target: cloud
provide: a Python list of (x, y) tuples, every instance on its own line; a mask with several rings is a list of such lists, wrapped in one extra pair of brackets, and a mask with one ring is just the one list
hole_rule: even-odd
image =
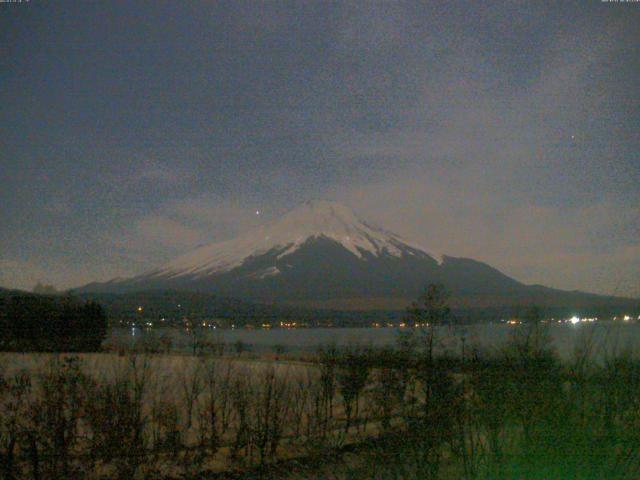
[[(388, 128), (370, 129), (353, 122), (341, 124), (339, 133), (326, 136), (333, 149), (344, 153), (344, 157), (391, 168), (378, 177), (351, 179), (328, 189), (327, 195), (343, 200), (380, 224), (419, 242), (428, 250), (481, 259), (526, 282), (612, 293), (640, 296), (637, 249), (640, 218), (628, 164), (620, 128), (608, 132), (597, 127), (617, 112), (612, 108), (629, 92), (609, 88), (610, 63), (617, 53), (624, 26), (609, 36), (587, 29), (569, 28), (554, 32), (538, 46), (539, 58), (531, 60), (531, 50), (521, 57), (505, 58), (488, 56), (492, 49), (479, 49), (464, 40), (450, 47), (438, 63), (428, 55), (403, 66), (413, 74), (413, 84), (418, 92), (413, 102), (388, 106), (400, 115)], [(520, 64), (526, 56), (532, 64)]]
[(365, 15), (362, 11), (362, 4), (346, 2), (339, 4), (336, 16), (338, 20), (334, 31), (333, 44), (336, 52), (358, 62), (371, 61), (373, 57), (390, 51), (399, 44), (401, 40), (406, 34), (410, 20), (407, 9), (401, 4), (389, 2), (373, 3), (369, 4)]
[[(29, 281), (44, 272), (37, 265), (49, 265), (68, 275), (86, 276), (45, 258), (71, 259), (99, 275), (119, 269), (119, 274), (140, 273), (202, 243), (229, 238), (311, 197), (339, 198), (381, 225), (423, 243), (427, 249), (484, 260), (524, 281), (609, 292), (621, 282), (637, 290), (638, 199), (638, 128), (633, 106), (638, 103), (638, 62), (630, 41), (637, 29), (637, 18), (620, 9), (591, 5), (490, 4), (343, 3), (311, 6), (264, 2), (256, 4), (213, 5), (210, 16), (201, 7), (187, 8), (172, 23), (176, 30), (169, 43), (149, 35), (148, 56), (124, 47), (119, 61), (135, 67), (120, 91), (122, 68), (112, 68), (110, 53), (99, 73), (73, 51), (63, 52), (62, 61), (70, 60), (106, 94), (85, 104), (64, 75), (49, 71), (25, 73), (30, 78), (51, 76), (50, 90), (70, 94), (64, 102), (35, 102), (39, 108), (24, 108), (38, 92), (27, 90), (9, 100), (6, 118), (39, 135), (9, 139), (9, 181), (5, 187), (6, 231), (0, 231), (1, 251), (34, 271)], [(43, 129), (32, 127), (60, 108), (71, 113)], [(76, 119), (112, 128), (88, 135)], [(106, 45), (125, 37), (108, 34), (98, 42)], [(16, 279), (26, 275), (14, 264)]]
[(4, 258), (0, 260), (0, 286), (8, 288), (16, 288), (31, 291), (38, 282), (52, 285), (59, 290), (71, 288), (95, 281), (105, 281), (121, 275), (127, 275), (133, 273), (127, 267), (119, 264), (116, 259), (106, 260), (97, 264), (82, 263), (82, 265), (72, 262), (67, 258), (34, 258), (30, 259)]
[[(101, 241), (106, 251), (114, 253), (124, 259), (129, 259), (135, 262), (135, 273), (141, 273), (155, 268), (177, 256), (194, 249), (201, 245), (230, 238), (271, 218), (269, 210), (248, 202), (244, 205), (233, 201), (223, 200), (216, 196), (208, 195), (196, 195), (166, 202), (151, 213), (142, 215), (131, 220), (129, 225), (111, 230), (101, 237)], [(256, 215), (256, 210), (260, 210), (262, 215)]]
[(501, 191), (489, 189), (484, 179), (471, 176), (436, 174), (416, 170), (411, 173), (404, 172), (376, 183), (345, 186), (336, 189), (329, 195), (351, 205), (364, 217), (419, 244), (432, 253), (473, 258), (484, 261), (526, 283), (537, 283), (567, 289), (582, 289), (600, 293), (640, 296), (640, 256), (635, 256), (640, 248), (640, 242), (629, 225), (637, 225), (640, 218), (640, 208), (606, 201), (573, 207), (506, 203)]
[(163, 208), (164, 215), (176, 217), (186, 224), (196, 226), (208, 235), (209, 240), (225, 239), (247, 228), (255, 225), (264, 219), (264, 217), (256, 218), (255, 210), (265, 210), (258, 202), (225, 200), (217, 196), (202, 194), (181, 199), (171, 202)]
[(140, 181), (159, 182), (166, 184), (174, 184), (190, 178), (190, 175), (182, 169), (167, 164), (150, 158), (145, 158), (138, 163), (134, 169), (133, 178)]
[(133, 228), (129, 229), (129, 238), (121, 239), (118, 241), (126, 243), (129, 247), (135, 242), (139, 242), (141, 246), (147, 246), (151, 244), (156, 248), (163, 248), (179, 251), (185, 249), (192, 248), (202, 242), (204, 239), (203, 233), (195, 228), (191, 228), (173, 219), (157, 214), (152, 214), (143, 217), (134, 224)]

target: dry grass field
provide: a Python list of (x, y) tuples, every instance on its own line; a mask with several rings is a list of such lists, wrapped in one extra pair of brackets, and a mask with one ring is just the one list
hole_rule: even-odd
[(238, 354), (231, 356), (127, 353), (58, 354), (0, 353), (0, 479), (250, 478), (493, 479), (599, 478), (636, 479), (640, 470), (640, 361), (629, 353), (597, 353), (588, 337), (570, 360), (560, 360), (550, 347), (543, 327), (521, 326), (501, 349), (485, 352), (470, 348), (465, 358), (434, 355), (429, 337), (420, 337), (417, 344), (400, 340), (396, 349), (344, 348), (326, 347), (304, 362)]
[[(0, 357), (0, 374), (3, 386), (0, 402), (3, 414), (3, 438), (20, 437), (31, 428), (40, 435), (55, 434), (52, 430), (66, 430), (59, 439), (43, 442), (40, 467), (53, 458), (49, 473), (54, 474), (76, 472), (73, 474), (119, 476), (136, 471), (172, 476), (193, 470), (211, 472), (242, 469), (279, 460), (305, 456), (328, 447), (337, 447), (375, 434), (374, 412), (365, 409), (366, 402), (358, 398), (357, 416), (349, 420), (351, 424), (345, 429), (345, 409), (334, 378), (329, 379), (318, 364), (254, 359), (201, 357), (185, 355), (161, 355), (96, 353), (75, 355), (3, 353)], [(27, 449), (16, 441), (11, 450), (2, 454), (13, 456), (12, 465), (21, 472), (34, 472)], [(39, 413), (43, 406), (50, 411), (52, 418), (41, 419)], [(58, 448), (63, 450), (63, 465), (58, 465)], [(118, 467), (118, 463), (133, 465), (128, 468)], [(102, 427), (115, 430), (101, 432)]]

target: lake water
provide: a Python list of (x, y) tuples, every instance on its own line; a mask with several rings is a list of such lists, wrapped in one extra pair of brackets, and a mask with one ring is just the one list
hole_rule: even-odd
[[(315, 329), (258, 329), (254, 330), (240, 329), (229, 330), (209, 329), (203, 331), (202, 338), (218, 343), (233, 344), (240, 341), (251, 346), (254, 352), (272, 351), (277, 346), (283, 346), (288, 352), (303, 351), (312, 351), (321, 346), (333, 344), (340, 346), (356, 345), (361, 346), (392, 346), (396, 343), (399, 332), (408, 329), (388, 328), (319, 328)], [(552, 323), (547, 325), (551, 343), (562, 357), (569, 358), (577, 346), (590, 339), (599, 357), (607, 352), (629, 350), (640, 353), (640, 322), (610, 322), (582, 323), (577, 325)], [(466, 349), (476, 346), (484, 349), (500, 347), (518, 327), (502, 324), (486, 324), (454, 327), (442, 327), (438, 329), (438, 336), (441, 340), (441, 348), (458, 353), (462, 350), (463, 338)], [(131, 344), (149, 335), (158, 336), (168, 332), (172, 339), (174, 348), (188, 350), (191, 344), (191, 336), (183, 330), (175, 329), (134, 330), (126, 329), (114, 329), (111, 334), (113, 342)]]

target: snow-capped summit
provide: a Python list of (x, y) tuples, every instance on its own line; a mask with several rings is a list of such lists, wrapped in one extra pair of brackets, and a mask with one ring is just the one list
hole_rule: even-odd
[[(307, 201), (270, 224), (261, 226), (234, 239), (205, 245), (172, 261), (151, 274), (155, 277), (177, 277), (185, 275), (201, 276), (228, 271), (241, 265), (249, 258), (259, 256), (271, 252), (277, 252), (276, 258), (281, 259), (293, 253), (310, 240), (321, 238), (332, 240), (360, 259), (364, 259), (367, 255), (378, 257), (384, 255), (399, 257), (405, 254), (415, 255), (420, 253), (428, 255), (423, 249), (407, 242), (394, 234), (372, 226), (363, 221), (349, 208), (336, 202), (324, 201)], [(275, 266), (264, 274), (273, 275), (280, 273)]]
[(460, 304), (469, 306), (566, 305), (599, 305), (607, 300), (597, 296), (524, 285), (486, 264), (470, 259), (447, 256), (437, 257), (389, 232), (364, 222), (348, 208), (335, 202), (314, 201), (304, 203), (276, 220), (233, 239), (206, 245), (186, 254), (151, 272), (128, 279), (85, 285), (79, 291), (119, 293), (156, 290), (213, 293), (221, 297), (232, 297), (267, 303), (285, 303), (343, 309), (402, 309), (430, 283), (444, 283)]

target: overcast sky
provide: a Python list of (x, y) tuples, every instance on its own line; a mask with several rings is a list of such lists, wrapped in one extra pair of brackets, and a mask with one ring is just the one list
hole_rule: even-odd
[(140, 273), (205, 242), (227, 238), (271, 219), (307, 199), (332, 199), (347, 204), (362, 216), (435, 252), (480, 259), (524, 282), (611, 294), (640, 296), (640, 3), (564, 2), (254, 2), (84, 2), (31, 0), (27, 3), (0, 3), (0, 286), (30, 288), (39, 280), (63, 288)]

